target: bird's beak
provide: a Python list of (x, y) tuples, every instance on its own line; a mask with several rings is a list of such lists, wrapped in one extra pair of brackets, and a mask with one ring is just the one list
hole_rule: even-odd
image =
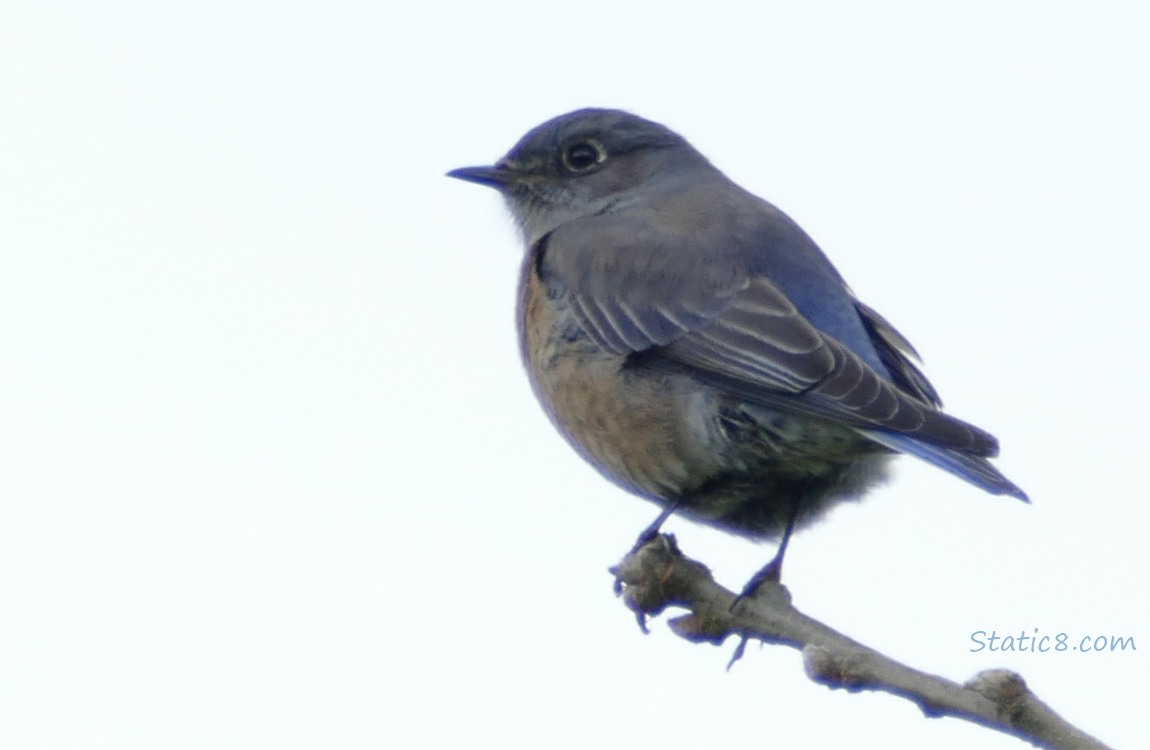
[(518, 174), (504, 166), (497, 165), (493, 166), (478, 166), (458, 168), (448, 172), (446, 176), (467, 181), (501, 190), (519, 179)]

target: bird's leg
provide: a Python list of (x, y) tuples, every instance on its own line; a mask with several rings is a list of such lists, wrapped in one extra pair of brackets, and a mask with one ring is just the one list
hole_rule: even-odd
[[(667, 505), (653, 522), (642, 531), (627, 556), (635, 554), (638, 550), (656, 538), (662, 525), (681, 505), (682, 500), (675, 500)], [(623, 591), (623, 583), (617, 574), (613, 588), (616, 596), (620, 596)], [(638, 613), (639, 626), (643, 631), (647, 632), (644, 615)]]
[(733, 610), (741, 600), (753, 596), (760, 586), (768, 582), (778, 583), (781, 579), (781, 573), (783, 560), (798, 518), (800, 503), (797, 494), (791, 506), (786, 526), (779, 545), (775, 554), (770, 561), (750, 578), (732, 604), (729, 609)]
[(655, 538), (658, 534), (662, 525), (682, 504), (682, 500), (676, 500), (671, 502), (663, 509), (655, 520), (641, 532), (632, 548), (631, 552), (633, 553)]

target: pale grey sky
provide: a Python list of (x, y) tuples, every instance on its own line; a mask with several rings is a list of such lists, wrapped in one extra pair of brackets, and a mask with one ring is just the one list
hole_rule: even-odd
[[(1147, 744), (1137, 706), (1148, 667), (1146, 454), (1150, 217), (1149, 10), (1134, 3), (803, 4), (450, 2), (8, 2), (0, 12), (0, 582), (0, 746), (14, 748), (379, 748), (475, 743), (505, 747), (742, 746), (826, 747), (848, 736), (853, 747), (1022, 748), (1021, 742), (953, 721), (929, 721), (897, 698), (832, 692), (807, 682), (795, 651), (756, 647), (728, 674), (730, 649), (686, 645), (657, 620), (644, 638), (613, 594), (607, 571), (656, 511), (601, 480), (550, 429), (519, 370), (512, 315), (520, 246), (495, 194), (444, 178), (448, 168), (492, 161), (541, 120), (585, 105), (622, 107), (676, 128), (733, 178), (792, 214), (823, 247), (858, 294), (911, 337), (950, 410), (1000, 437), (1003, 470), (1031, 494), (1033, 506), (990, 496), (913, 459), (900, 460), (894, 482), (794, 539), (785, 576), (801, 609), (910, 664), (960, 681), (992, 666), (1017, 669), (1056, 710), (1118, 748)], [(971, 654), (971, 632), (1134, 636), (1139, 652)], [(735, 588), (773, 552), (678, 520), (667, 528)]]

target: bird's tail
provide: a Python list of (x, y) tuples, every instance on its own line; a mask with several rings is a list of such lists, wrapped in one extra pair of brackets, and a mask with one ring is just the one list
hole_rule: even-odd
[(992, 494), (1012, 496), (1026, 502), (1030, 502), (1027, 494), (1008, 479), (985, 458), (971, 455), (917, 440), (909, 435), (873, 430), (858, 430), (868, 438), (890, 449), (914, 456), (945, 470)]

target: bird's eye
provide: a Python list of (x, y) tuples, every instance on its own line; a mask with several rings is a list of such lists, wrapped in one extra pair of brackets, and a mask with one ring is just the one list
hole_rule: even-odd
[(565, 166), (573, 172), (580, 172), (588, 170), (604, 160), (605, 154), (596, 144), (589, 142), (579, 142), (567, 147), (563, 153), (563, 161)]

